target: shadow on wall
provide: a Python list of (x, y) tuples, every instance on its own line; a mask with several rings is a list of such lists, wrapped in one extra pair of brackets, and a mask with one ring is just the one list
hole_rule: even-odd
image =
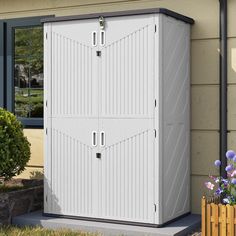
[(60, 206), (59, 201), (55, 193), (54, 193), (50, 184), (46, 178), (44, 174), (44, 171), (32, 171), (31, 170), (29, 179), (34, 180), (43, 179), (44, 181), (44, 207), (43, 212), (45, 213), (52, 214), (56, 214), (60, 215), (63, 214)]
[(49, 214), (55, 214), (59, 215), (64, 214), (61, 212), (61, 208), (59, 202), (59, 201), (55, 193), (54, 193), (50, 184), (44, 175), (44, 211), (42, 212)]
[[(53, 193), (52, 189), (45, 176), (44, 177), (44, 172), (38, 171), (34, 171), (30, 172), (30, 177), (28, 177), (32, 180), (36, 180), (43, 179), (44, 181), (44, 208), (43, 212), (45, 213), (52, 214), (59, 214), (57, 215), (63, 214), (61, 211), (61, 207), (60, 207), (58, 199), (55, 193)], [(42, 226), (41, 223), (40, 225)]]

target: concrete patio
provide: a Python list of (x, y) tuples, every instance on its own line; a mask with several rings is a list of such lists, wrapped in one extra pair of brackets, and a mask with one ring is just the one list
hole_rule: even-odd
[(162, 228), (153, 228), (137, 226), (107, 223), (96, 222), (79, 220), (75, 220), (62, 218), (46, 217), (41, 214), (43, 213), (39, 211), (19, 216), (13, 218), (12, 223), (20, 227), (25, 226), (39, 226), (50, 229), (56, 229), (67, 228), (75, 230), (79, 230), (87, 232), (96, 232), (100, 233), (105, 236), (129, 235), (136, 236), (182, 236), (186, 236), (194, 230), (200, 227), (200, 223), (201, 219), (199, 215), (194, 215), (192, 214), (182, 218), (174, 222), (169, 224)]

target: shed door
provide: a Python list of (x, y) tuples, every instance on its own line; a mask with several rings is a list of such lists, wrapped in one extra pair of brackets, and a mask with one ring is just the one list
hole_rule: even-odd
[(98, 197), (97, 201), (98, 211), (98, 217), (102, 218), (129, 221), (148, 223), (154, 223), (154, 174), (153, 170), (154, 162), (154, 75), (154, 19), (152, 15), (143, 15), (141, 16), (119, 17), (109, 18), (105, 19), (105, 27), (104, 31), (99, 31), (102, 38), (103, 45), (99, 45), (101, 52), (101, 56), (99, 60), (99, 123), (101, 160), (99, 164), (98, 181)]
[[(154, 171), (154, 132), (153, 127), (154, 119), (154, 50), (154, 18), (151, 14), (144, 16), (117, 17), (105, 19), (105, 30), (100, 30), (98, 20), (99, 19), (52, 23), (52, 92), (52, 115), (51, 119), (52, 137), (52, 155), (51, 213), (57, 214), (119, 220), (147, 223), (154, 223)], [(97, 158), (97, 153), (101, 153), (101, 158)], [(92, 143), (95, 136), (96, 143)]]
[(97, 58), (96, 54), (97, 44), (97, 31), (98, 23), (93, 20), (81, 20), (83, 21), (62, 22), (52, 24), (52, 47), (51, 51), (52, 59), (52, 89), (51, 93), (52, 101), (51, 133), (52, 143), (51, 155), (52, 161), (52, 169), (51, 176), (52, 180), (51, 213), (58, 214), (79, 216), (93, 216), (94, 206), (93, 192), (94, 184), (94, 174), (97, 169), (94, 165), (94, 158), (97, 151), (98, 115), (97, 70)]

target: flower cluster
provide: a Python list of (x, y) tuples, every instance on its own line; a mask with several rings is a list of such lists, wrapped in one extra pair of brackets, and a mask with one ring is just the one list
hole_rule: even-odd
[[(227, 173), (227, 179), (224, 178), (220, 176), (218, 177), (212, 176), (208, 176), (210, 177), (212, 181), (206, 182), (205, 181), (205, 186), (211, 191), (213, 191), (215, 196), (221, 196), (224, 204), (228, 204), (232, 205), (236, 204), (236, 153), (232, 150), (230, 150), (226, 152), (226, 156), (228, 160), (228, 164), (225, 169)], [(215, 164), (216, 168), (221, 166), (221, 162), (220, 160), (216, 160), (214, 164)]]

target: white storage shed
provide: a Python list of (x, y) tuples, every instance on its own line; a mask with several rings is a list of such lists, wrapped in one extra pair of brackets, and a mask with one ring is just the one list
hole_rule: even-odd
[(44, 214), (92, 220), (142, 225), (159, 226), (190, 211), (190, 25), (194, 23), (192, 19), (165, 9), (148, 9), (129, 11), (53, 18), (44, 20), (45, 114), (45, 197)]

